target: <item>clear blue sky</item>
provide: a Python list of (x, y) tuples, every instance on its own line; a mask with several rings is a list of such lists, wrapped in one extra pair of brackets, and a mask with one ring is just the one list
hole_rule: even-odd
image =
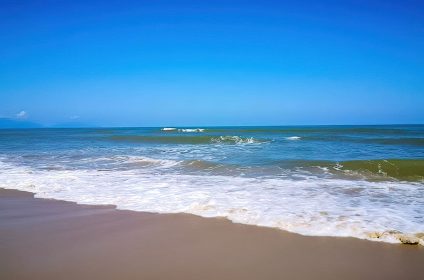
[(219, 1), (155, 1), (6, 1), (0, 0), (0, 117), (17, 118), (49, 125), (72, 122), (106, 126), (249, 125), (339, 124), (424, 123), (424, 4), (420, 1)]

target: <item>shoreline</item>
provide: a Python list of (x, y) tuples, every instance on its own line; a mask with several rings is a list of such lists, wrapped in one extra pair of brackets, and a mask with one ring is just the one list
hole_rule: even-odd
[(424, 256), (424, 247), (370, 241), (347, 237), (325, 237), (305, 236), (278, 229), (233, 223), (227, 219), (215, 218), (204, 218), (189, 214), (160, 214), (120, 210), (112, 206), (92, 206), (57, 200), (35, 198), (33, 193), (0, 188), (0, 278), (5, 279), (195, 279), (370, 279), (422, 279), (424, 275), (422, 263)]

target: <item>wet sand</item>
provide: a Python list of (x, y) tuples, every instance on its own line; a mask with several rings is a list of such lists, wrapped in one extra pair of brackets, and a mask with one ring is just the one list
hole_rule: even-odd
[(60, 201), (33, 198), (31, 193), (0, 189), (0, 279), (55, 279), (202, 279), (402, 279), (424, 279), (424, 248), (420, 246), (389, 244), (346, 238), (322, 237), (307, 237), (275, 229), (236, 224), (224, 219), (207, 219), (185, 214), (154, 214), (117, 210), (110, 206), (90, 206)]

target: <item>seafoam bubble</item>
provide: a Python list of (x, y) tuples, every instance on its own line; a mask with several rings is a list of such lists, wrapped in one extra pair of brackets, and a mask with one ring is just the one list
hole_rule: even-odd
[[(335, 236), (349, 236), (378, 241), (411, 243), (415, 242), (411, 236), (422, 242), (418, 234), (424, 232), (424, 209), (423, 184), (410, 182), (375, 182), (355, 180), (319, 178), (311, 176), (294, 179), (288, 177), (268, 178), (252, 178), (235, 176), (182, 174), (173, 172), (159, 172), (155, 164), (142, 169), (120, 170), (94, 170), (90, 169), (50, 170), (43, 170), (8, 163), (0, 162), (0, 187), (35, 192), (37, 197), (58, 199), (90, 204), (112, 204), (121, 209), (162, 213), (189, 213), (207, 217), (225, 217), (235, 222), (278, 228), (306, 235)], [(348, 191), (360, 188), (361, 192)], [(370, 232), (391, 234), (370, 234)]]

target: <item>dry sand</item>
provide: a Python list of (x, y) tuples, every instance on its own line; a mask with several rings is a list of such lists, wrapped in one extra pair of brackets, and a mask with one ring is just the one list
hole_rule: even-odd
[(386, 244), (349, 238), (307, 237), (275, 229), (235, 224), (223, 219), (208, 219), (182, 214), (165, 215), (116, 210), (112, 207), (79, 205), (73, 203), (33, 198), (31, 193), (0, 189), (0, 280), (31, 279), (57, 280), (62, 279), (199, 279), (378, 279), (424, 279), (424, 249), (420, 246)]

